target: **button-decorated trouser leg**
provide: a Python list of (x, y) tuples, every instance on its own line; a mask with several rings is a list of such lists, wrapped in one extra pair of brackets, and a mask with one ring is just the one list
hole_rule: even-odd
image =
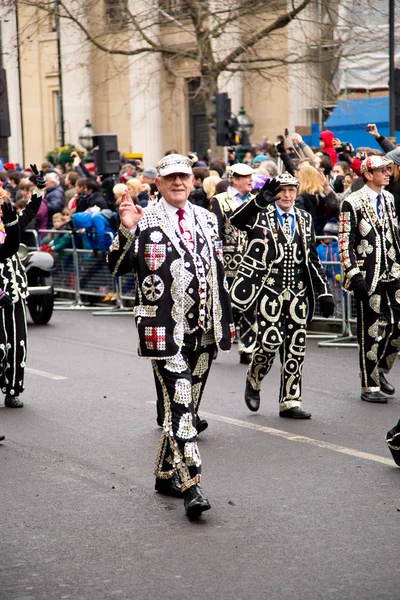
[[(238, 341), (238, 350), (240, 354), (245, 353), (251, 354), (255, 346), (256, 341), (257, 323), (257, 316), (253, 305), (252, 307), (246, 311), (241, 311), (236, 308), (233, 308), (233, 315)], [(231, 288), (234, 278), (228, 278), (228, 286)]]
[(257, 322), (257, 333), (256, 340), (252, 356), (252, 360), (247, 373), (247, 377), (253, 389), (260, 390), (262, 381), (271, 369), (275, 356), (279, 348), (283, 341), (284, 334), (281, 320), (282, 314), (282, 296), (271, 290), (270, 294), (263, 296), (256, 306)]
[(379, 323), (381, 304), (380, 285), (374, 294), (366, 301), (356, 301), (357, 315), (357, 335), (359, 350), (359, 357), (361, 384), (361, 388), (362, 392), (375, 392), (380, 390), (378, 362), (379, 344), (380, 336)]
[(305, 333), (308, 307), (305, 292), (284, 301), (282, 295), (271, 295), (263, 297), (259, 304), (257, 341), (253, 354), (252, 362), (249, 367), (247, 377), (253, 388), (259, 391), (263, 379), (271, 369), (276, 353), (280, 350), (281, 366), (280, 411), (301, 405), (301, 380), (305, 352), (306, 332)]
[(24, 375), (27, 353), (27, 333), (26, 310), (25, 300), (20, 298), (17, 303), (4, 307), (0, 312), (1, 325), (0, 348), (0, 360), (1, 364), (0, 373), (0, 383), (2, 392), (8, 395), (19, 396), (24, 390)]
[(201, 345), (202, 333), (197, 333), (185, 336), (184, 345), (180, 355), (170, 360), (160, 360), (152, 361), (152, 365), (161, 387), (164, 401), (164, 421), (155, 468), (155, 476), (161, 478), (170, 478), (176, 469), (179, 476), (183, 491), (200, 482), (201, 460), (197, 444), (197, 433), (195, 425), (195, 417), (208, 375), (214, 350), (216, 344), (210, 344), (205, 346)]
[(400, 320), (400, 281), (394, 281), (381, 285), (381, 295), (382, 299), (381, 306), (381, 311), (387, 323), (385, 334), (379, 342), (377, 359), (380, 372), (387, 373), (391, 370), (395, 361), (400, 348), (400, 330), (399, 326)]
[(284, 312), (281, 319), (284, 323), (284, 339), (280, 348), (281, 370), (281, 379), (279, 401), (281, 411), (296, 407), (300, 407), (302, 403), (301, 391), (302, 377), (302, 373), (305, 355), (306, 343), (306, 326), (308, 306), (306, 299), (302, 296), (296, 296), (289, 301), (284, 301)]
[(240, 316), (237, 321), (235, 319), (235, 324), (237, 324), (239, 338), (238, 343), (238, 350), (240, 354), (245, 353), (251, 354), (255, 346), (257, 326), (257, 321), (254, 307), (252, 307), (248, 310), (240, 313)]

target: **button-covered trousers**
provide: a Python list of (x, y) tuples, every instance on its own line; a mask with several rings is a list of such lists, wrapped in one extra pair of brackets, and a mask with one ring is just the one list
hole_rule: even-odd
[(24, 374), (27, 355), (27, 333), (26, 310), (26, 301), (20, 298), (15, 304), (0, 308), (0, 384), (2, 393), (7, 395), (18, 396), (24, 391)]
[[(357, 308), (357, 333), (359, 352), (361, 387), (363, 392), (372, 392), (380, 390), (379, 372), (388, 373), (393, 365), (400, 349), (400, 281), (382, 283), (381, 281), (367, 302), (356, 302)], [(382, 314), (387, 323), (384, 331), (378, 326)]]
[(175, 471), (179, 476), (183, 491), (200, 482), (201, 466), (201, 459), (197, 444), (196, 415), (208, 376), (215, 348), (215, 343), (205, 343), (205, 337), (200, 330), (192, 334), (185, 335), (181, 354), (169, 360), (152, 360), (152, 366), (162, 392), (164, 407), (164, 421), (155, 468), (155, 476), (161, 478), (171, 478)]
[[(254, 306), (243, 312), (233, 307), (233, 315), (238, 341), (238, 350), (240, 354), (245, 353), (251, 354), (255, 345), (257, 321)], [(232, 278), (227, 278), (229, 289), (234, 281)]]
[(247, 377), (253, 389), (260, 390), (262, 381), (271, 368), (277, 352), (279, 351), (281, 366), (281, 377), (279, 399), (280, 411), (301, 406), (302, 400), (301, 395), (302, 373), (306, 344), (306, 331), (308, 307), (308, 303), (304, 290), (297, 295), (291, 294), (285, 300), (283, 295), (268, 289), (267, 294), (262, 297), (258, 304), (257, 317), (257, 324), (258, 328), (256, 344), (253, 353), (252, 360), (247, 373)]

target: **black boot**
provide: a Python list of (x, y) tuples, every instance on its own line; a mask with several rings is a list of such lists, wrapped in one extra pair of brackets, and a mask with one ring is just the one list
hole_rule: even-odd
[(380, 385), (381, 391), (385, 394), (390, 395), (394, 395), (395, 393), (395, 389), (393, 385), (388, 382), (384, 374), (381, 371), (380, 376)]
[(311, 418), (312, 414), (298, 407), (292, 407), (294, 408), (284, 410), (279, 412), (279, 416), (282, 417), (286, 418), (303, 419), (307, 419)]
[(197, 485), (193, 485), (184, 492), (184, 504), (187, 517), (191, 519), (194, 519), (201, 515), (201, 513), (211, 508), (210, 504), (208, 500), (203, 494), (201, 488)]
[(4, 403), (6, 407), (13, 408), (19, 408), (24, 406), (23, 402), (20, 400), (18, 396), (6, 395), (5, 398)]
[(197, 414), (196, 416), (196, 420), (195, 427), (196, 425), (197, 434), (199, 434), (204, 431), (208, 428), (208, 423), (205, 419), (201, 419)]
[(375, 403), (384, 404), (388, 403), (388, 397), (383, 394), (379, 391), (374, 391), (376, 392), (362, 392), (361, 395), (361, 400), (372, 403)]
[(250, 383), (248, 379), (246, 379), (245, 396), (244, 395), (246, 405), (250, 410), (254, 412), (258, 411), (260, 404), (260, 390), (254, 390)]
[(155, 490), (162, 494), (182, 498), (183, 496), (178, 475), (175, 472), (171, 478), (167, 479), (156, 478), (155, 486)]

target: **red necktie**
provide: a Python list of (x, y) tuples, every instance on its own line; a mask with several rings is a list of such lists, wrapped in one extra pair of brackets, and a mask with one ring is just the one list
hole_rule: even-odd
[(191, 248), (194, 246), (191, 232), (187, 222), (185, 218), (185, 212), (183, 208), (179, 208), (177, 211), (178, 217), (178, 223), (180, 232), (182, 236), (185, 241), (189, 246)]

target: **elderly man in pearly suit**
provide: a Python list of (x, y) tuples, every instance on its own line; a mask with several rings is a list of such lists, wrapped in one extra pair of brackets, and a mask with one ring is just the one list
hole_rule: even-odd
[[(361, 383), (361, 400), (383, 404), (388, 402), (387, 396), (395, 394), (395, 389), (387, 380), (385, 375), (389, 372), (393, 365), (400, 347), (400, 240), (393, 196), (383, 188), (389, 183), (392, 161), (380, 156), (371, 156), (363, 161), (361, 168), (365, 184), (361, 189), (349, 195), (343, 203), (339, 220), (339, 250), (345, 274), (345, 289), (350, 290), (354, 295), (357, 307), (357, 334), (358, 340)], [(384, 333), (380, 329), (379, 324), (382, 314), (387, 323)]]
[(188, 197), (193, 185), (192, 162), (186, 157), (174, 153), (163, 158), (157, 165), (158, 175), (156, 183), (162, 199), (156, 204), (143, 210), (133, 204), (128, 194), (124, 195), (120, 208), (121, 226), (108, 254), (108, 261), (111, 272), (117, 276), (134, 270), (136, 276), (137, 296), (134, 311), (137, 323), (139, 342), (139, 356), (151, 359), (153, 370), (163, 394), (164, 406), (164, 420), (155, 469), (157, 492), (183, 497), (188, 518), (196, 517), (211, 507), (200, 487), (201, 460), (197, 444), (196, 416), (216, 346), (225, 351), (229, 350), (234, 333), (231, 305), (223, 264), (222, 244), (219, 238), (216, 217), (206, 210), (188, 203)]

